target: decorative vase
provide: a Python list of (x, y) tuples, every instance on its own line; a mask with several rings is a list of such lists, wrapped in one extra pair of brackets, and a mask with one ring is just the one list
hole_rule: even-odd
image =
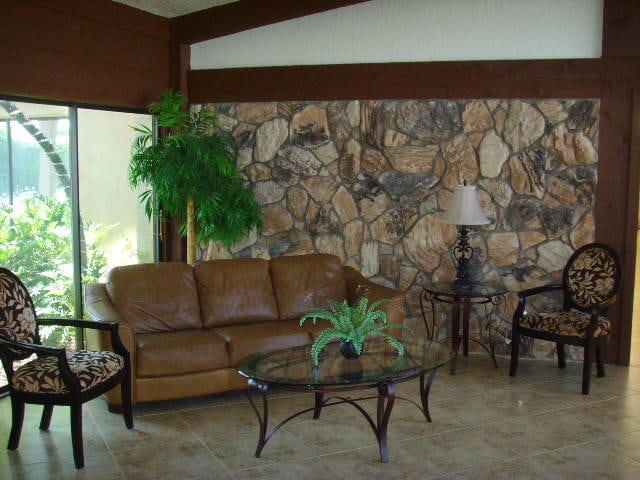
[(353, 382), (361, 380), (363, 376), (363, 366), (358, 358), (354, 359), (345, 359), (343, 360), (338, 360), (338, 367), (340, 370), (340, 378), (348, 382)]
[[(354, 344), (350, 341), (341, 340), (339, 346), (340, 351), (343, 356), (347, 359), (351, 360), (356, 359), (360, 356), (356, 351)], [(364, 345), (363, 350), (364, 352)]]

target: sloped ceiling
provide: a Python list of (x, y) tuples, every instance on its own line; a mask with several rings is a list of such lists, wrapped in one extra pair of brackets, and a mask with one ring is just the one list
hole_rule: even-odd
[(123, 4), (164, 17), (171, 18), (214, 7), (239, 1), (240, 0), (112, 0), (118, 3)]

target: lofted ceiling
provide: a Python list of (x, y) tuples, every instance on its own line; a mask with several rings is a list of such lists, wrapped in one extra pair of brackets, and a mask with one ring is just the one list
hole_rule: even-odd
[(137, 9), (149, 12), (153, 14), (169, 18), (185, 15), (193, 12), (236, 2), (240, 0), (113, 0), (113, 1), (133, 7)]

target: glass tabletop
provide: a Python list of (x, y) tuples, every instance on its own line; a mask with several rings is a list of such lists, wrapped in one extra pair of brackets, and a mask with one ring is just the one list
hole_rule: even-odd
[(469, 288), (463, 289), (451, 282), (435, 282), (423, 285), (423, 289), (432, 294), (439, 295), (466, 297), (487, 297), (487, 298), (506, 294), (508, 291), (501, 283), (475, 283), (470, 285)]
[(311, 355), (311, 344), (267, 353), (250, 355), (239, 362), (237, 368), (240, 374), (252, 380), (270, 385), (304, 389), (333, 388), (373, 385), (383, 381), (399, 381), (417, 377), (447, 364), (453, 355), (448, 346), (421, 338), (413, 338), (403, 341), (406, 353), (402, 356), (381, 337), (371, 337), (365, 341), (364, 350), (358, 359), (349, 360), (344, 358), (339, 350), (339, 342), (330, 343), (321, 352), (319, 365), (314, 367)]

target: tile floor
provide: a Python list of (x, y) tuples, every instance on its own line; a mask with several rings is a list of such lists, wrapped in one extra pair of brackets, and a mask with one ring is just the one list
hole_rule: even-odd
[[(56, 407), (50, 432), (38, 431), (40, 407), (29, 407), (19, 450), (11, 452), (0, 448), (0, 479), (86, 478), (93, 480), (130, 479), (347, 479), (503, 479), (640, 479), (640, 366), (624, 367), (608, 366), (606, 378), (593, 378), (591, 395), (580, 395), (580, 364), (571, 364), (562, 372), (550, 361), (522, 360), (517, 378), (507, 377), (507, 358), (500, 358), (497, 371), (486, 354), (477, 353), (459, 360), (457, 376), (450, 376), (444, 369), (436, 376), (430, 398), (433, 423), (427, 424), (418, 409), (409, 402), (396, 401), (389, 427), (390, 463), (380, 463), (372, 431), (357, 411), (346, 404), (325, 409), (319, 421), (307, 414), (285, 425), (266, 446), (260, 459), (253, 457), (257, 438), (257, 421), (244, 395), (239, 392), (200, 398), (140, 405), (135, 408), (135, 430), (126, 430), (121, 416), (109, 413), (101, 398), (86, 405), (84, 416), (86, 467), (77, 471), (73, 466), (67, 408)], [(311, 394), (274, 393), (270, 406), (272, 420), (278, 421), (294, 410), (313, 403)], [(0, 445), (5, 446), (10, 424), (10, 403), (7, 398), (0, 400)], [(417, 400), (417, 379), (398, 385), (399, 394)], [(371, 401), (366, 405), (370, 412), (376, 407)]]

